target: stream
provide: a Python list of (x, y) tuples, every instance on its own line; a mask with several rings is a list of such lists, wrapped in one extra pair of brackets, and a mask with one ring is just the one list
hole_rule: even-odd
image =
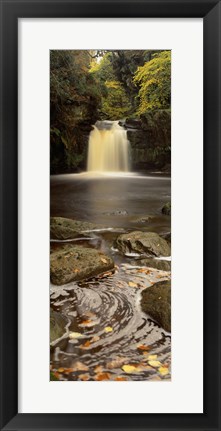
[[(58, 380), (102, 381), (147, 380), (171, 380), (171, 336), (147, 315), (142, 312), (140, 305), (141, 292), (145, 288), (159, 281), (170, 279), (170, 272), (144, 267), (140, 262), (140, 256), (132, 253), (124, 256), (116, 249), (114, 242), (118, 235), (135, 230), (154, 232), (165, 235), (171, 231), (171, 218), (161, 213), (162, 206), (171, 199), (171, 181), (169, 177), (158, 174), (140, 175), (130, 173), (122, 175), (65, 174), (51, 177), (51, 217), (64, 217), (93, 223), (104, 227), (88, 231), (88, 238), (75, 238), (72, 244), (95, 248), (111, 256), (115, 263), (114, 270), (83, 282), (74, 282), (61, 286), (50, 285), (50, 300), (52, 309), (66, 317), (66, 322), (63, 334), (60, 338), (51, 343), (51, 369)], [(61, 245), (51, 237), (51, 246), (54, 250)]]

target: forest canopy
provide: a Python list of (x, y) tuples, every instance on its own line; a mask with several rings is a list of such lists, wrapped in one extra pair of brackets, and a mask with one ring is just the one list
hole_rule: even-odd
[(50, 124), (51, 173), (70, 171), (84, 168), (86, 157), (88, 135), (92, 125), (98, 120), (112, 120), (135, 119), (140, 120), (143, 128), (157, 141), (158, 149), (161, 139), (166, 140), (166, 147), (170, 148), (170, 110), (171, 88), (171, 51), (135, 50), (97, 51), (77, 50), (51, 50), (50, 55)]

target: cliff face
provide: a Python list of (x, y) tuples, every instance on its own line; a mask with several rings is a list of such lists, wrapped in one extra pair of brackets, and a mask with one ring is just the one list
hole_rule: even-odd
[(141, 118), (141, 120), (127, 120), (121, 123), (127, 130), (127, 136), (130, 143), (130, 154), (132, 170), (162, 169), (165, 165), (169, 165), (171, 162), (171, 144), (170, 121), (170, 114), (164, 112), (159, 114), (158, 112), (156, 113), (152, 113), (145, 117)]

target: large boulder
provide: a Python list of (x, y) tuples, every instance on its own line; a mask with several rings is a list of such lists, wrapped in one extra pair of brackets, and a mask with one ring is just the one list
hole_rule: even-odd
[(65, 332), (65, 327), (67, 323), (67, 319), (60, 313), (57, 312), (52, 309), (50, 309), (50, 342), (52, 342), (56, 340), (61, 337)]
[(51, 282), (56, 285), (60, 285), (68, 283), (72, 281), (78, 281), (82, 280), (87, 279), (100, 274), (106, 271), (114, 268), (114, 263), (112, 259), (108, 256), (94, 249), (90, 248), (86, 248), (79, 246), (70, 246), (62, 249), (51, 254), (50, 259), (50, 272)]
[(149, 232), (134, 231), (129, 233), (120, 235), (116, 241), (116, 245), (119, 250), (120, 251), (125, 254), (134, 252), (141, 254), (145, 254), (148, 256), (157, 256), (155, 257), (164, 256), (170, 256), (170, 247), (166, 240), (160, 237), (157, 233)]
[(151, 286), (142, 291), (141, 306), (142, 310), (157, 322), (163, 328), (167, 331), (171, 332), (171, 281), (162, 281)]
[(79, 235), (80, 233), (82, 237), (84, 237), (83, 233), (89, 231), (99, 228), (101, 228), (104, 226), (99, 226), (89, 222), (84, 222), (70, 219), (61, 217), (51, 217), (50, 222), (50, 235), (51, 239), (64, 240), (69, 239), (73, 239), (80, 236)]

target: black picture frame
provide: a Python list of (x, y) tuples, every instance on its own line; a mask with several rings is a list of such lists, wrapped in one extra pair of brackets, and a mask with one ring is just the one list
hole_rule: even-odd
[[(107, 430), (186, 430), (217, 431), (221, 429), (220, 420), (220, 381), (221, 373), (220, 348), (221, 344), (220, 317), (221, 304), (220, 299), (220, 266), (221, 178), (220, 116), (221, 102), (220, 62), (221, 58), (221, 2), (216, 0), (180, 0), (105, 1), (41, 0), (1, 0), (1, 115), (1, 206), (1, 253), (0, 284), (1, 326), (0, 330), (1, 344), (1, 430), (93, 430), (98, 429)], [(202, 17), (204, 22), (204, 413), (200, 414), (18, 414), (18, 342), (16, 338), (18, 313), (17, 309), (18, 299), (18, 178), (18, 153), (17, 136), (18, 114), (17, 77), (18, 55), (18, 18), (41, 18), (83, 17), (92, 18), (118, 17), (133, 18), (137, 17), (184, 18)], [(190, 381), (190, 391), (194, 383)]]

